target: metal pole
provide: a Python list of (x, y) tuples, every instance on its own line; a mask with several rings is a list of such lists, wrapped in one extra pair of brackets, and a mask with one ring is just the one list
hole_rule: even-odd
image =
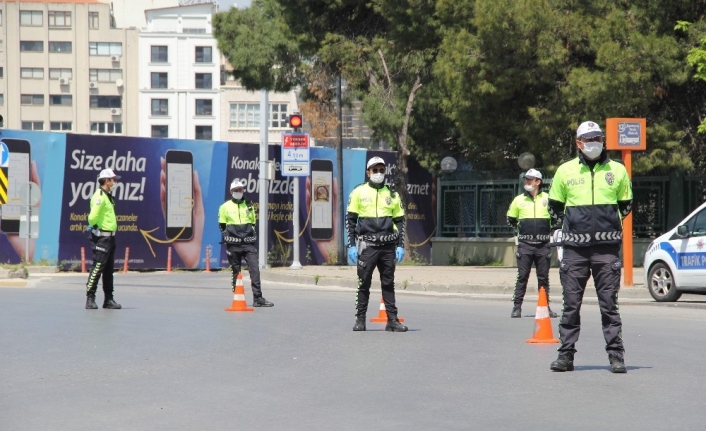
[(261, 269), (268, 267), (267, 262), (267, 257), (268, 245), (267, 239), (268, 233), (267, 229), (268, 213), (267, 209), (268, 203), (269, 184), (266, 178), (266, 171), (268, 167), (268, 123), (269, 119), (268, 104), (268, 93), (266, 89), (261, 90), (260, 107), (260, 141), (259, 164), (259, 221), (258, 225), (259, 235), (259, 265)]
[(342, 110), (342, 79), (339, 73), (338, 81), (337, 102), (338, 128), (337, 126), (338, 145), (337, 152), (338, 176), (337, 189), (338, 199), (337, 218), (339, 226), (338, 227), (340, 233), (338, 237), (337, 245), (338, 251), (338, 264), (343, 265), (347, 265), (347, 258), (345, 250), (345, 240), (347, 236), (345, 229), (345, 209), (344, 205), (347, 200), (343, 195), (343, 180), (344, 176), (343, 169), (343, 155)]
[(300, 205), (299, 201), (300, 191), (299, 189), (300, 185), (299, 177), (294, 177), (293, 180), (294, 184), (293, 201), (293, 262), (289, 269), (302, 269), (303, 267), (299, 261), (300, 251), (300, 247), (299, 234), (300, 230), (299, 209)]

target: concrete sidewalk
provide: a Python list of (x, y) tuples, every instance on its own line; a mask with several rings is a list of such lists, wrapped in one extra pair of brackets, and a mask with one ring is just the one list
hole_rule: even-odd
[[(514, 291), (517, 269), (513, 267), (432, 266), (413, 266), (401, 265), (396, 268), (395, 285), (397, 291), (505, 295), (511, 297)], [(274, 268), (261, 270), (261, 278), (265, 281), (285, 282), (309, 285), (346, 287), (354, 290), (357, 286), (356, 266), (307, 266), (302, 269)], [(653, 299), (644, 285), (643, 268), (633, 268), (633, 286), (621, 286), (620, 298), (636, 298)], [(551, 298), (558, 298), (561, 288), (558, 268), (551, 268), (550, 273)], [(536, 276), (533, 268), (529, 281), (527, 296), (536, 296)], [(380, 288), (379, 278), (377, 270), (373, 277), (373, 288)], [(587, 289), (594, 289), (593, 280), (589, 279)], [(620, 282), (624, 283), (624, 271)]]

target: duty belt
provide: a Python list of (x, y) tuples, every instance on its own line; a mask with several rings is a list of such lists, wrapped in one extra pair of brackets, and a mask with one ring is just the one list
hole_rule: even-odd
[(518, 235), (518, 239), (522, 241), (549, 241), (550, 239), (550, 235)]
[(93, 235), (98, 236), (106, 237), (110, 237), (115, 235), (115, 231), (102, 231), (99, 229), (93, 229), (92, 231)]
[[(591, 234), (583, 234), (567, 233), (565, 232), (563, 236), (563, 242), (572, 242), (578, 244), (591, 242), (592, 236)], [(611, 241), (622, 240), (622, 231), (613, 231), (611, 232), (596, 232), (595, 237), (596, 241)]]

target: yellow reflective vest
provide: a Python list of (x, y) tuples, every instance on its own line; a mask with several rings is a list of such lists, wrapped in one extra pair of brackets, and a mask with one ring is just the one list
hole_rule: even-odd
[(514, 198), (509, 208), (507, 214), (507, 220), (510, 225), (516, 228), (519, 241), (531, 244), (538, 244), (550, 242), (550, 215), (548, 211), (548, 194), (545, 192), (539, 192), (534, 199), (528, 191)]

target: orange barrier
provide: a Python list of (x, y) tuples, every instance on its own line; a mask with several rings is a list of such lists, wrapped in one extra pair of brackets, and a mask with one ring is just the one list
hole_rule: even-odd
[[(379, 310), (378, 317), (374, 317), (370, 319), (371, 322), (382, 323), (386, 323), (388, 320), (386, 310), (386, 308), (384, 304), (384, 299), (381, 298), (380, 306)], [(398, 317), (399, 322), (404, 322), (404, 318)]]
[(205, 271), (203, 272), (209, 273), (211, 272), (210, 267), (211, 250), (211, 246), (207, 244), (206, 249), (206, 254)]
[(172, 271), (172, 247), (168, 247), (167, 260), (167, 268), (166, 272), (169, 273), (173, 272)]
[(559, 343), (559, 340), (554, 338), (549, 315), (548, 303), (545, 289), (544, 287), (540, 287), (535, 319), (535, 330), (532, 338), (527, 340), (526, 343)]
[(128, 271), (129, 250), (129, 247), (126, 247), (124, 263), (123, 269), (123, 273), (127, 273)]
[(225, 309), (225, 311), (234, 312), (252, 312), (254, 309), (247, 306), (245, 299), (245, 295), (242, 277), (242, 273), (238, 273), (238, 274), (234, 291), (234, 295), (231, 307)]
[(83, 273), (87, 273), (86, 266), (85, 247), (81, 247), (81, 272)]

